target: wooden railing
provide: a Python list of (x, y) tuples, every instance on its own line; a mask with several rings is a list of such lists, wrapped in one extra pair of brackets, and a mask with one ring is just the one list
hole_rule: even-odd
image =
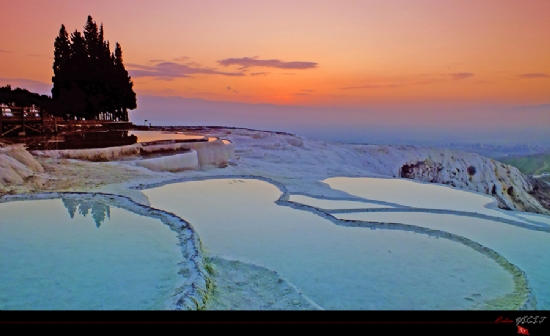
[[(38, 107), (33, 106), (29, 107), (9, 106), (0, 106), (0, 136), (3, 136), (17, 130), (19, 130), (20, 135), (25, 135), (27, 128), (39, 133), (44, 133), (47, 126), (51, 131), (51, 127), (48, 125), (50, 121), (56, 121), (47, 112)], [(8, 130), (4, 131), (4, 125), (9, 125)]]

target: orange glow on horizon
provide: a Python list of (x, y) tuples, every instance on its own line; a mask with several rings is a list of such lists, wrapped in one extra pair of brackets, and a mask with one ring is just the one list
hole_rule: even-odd
[(275, 2), (239, 1), (187, 1), (182, 3), (165, 0), (154, 1), (138, 0), (79, 2), (56, 0), (47, 2), (39, 1), (2, 2), (3, 16), (0, 26), (2, 37), (0, 44), (0, 85), (19, 83), (51, 85), (54, 40), (62, 22), (70, 33), (77, 29), (81, 31), (88, 14), (104, 25), (106, 39), (121, 43), (127, 68), (132, 76), (137, 95), (178, 96), (220, 101), (320, 106), (367, 106), (371, 104), (450, 102), (497, 102), (509, 104), (548, 104), (550, 88), (550, 2), (545, 0), (522, 2), (511, 0), (489, 2), (420, 0), (416, 1), (279, 1)]

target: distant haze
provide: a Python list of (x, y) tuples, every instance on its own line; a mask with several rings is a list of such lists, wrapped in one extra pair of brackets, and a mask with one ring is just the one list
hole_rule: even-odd
[(284, 106), (267, 104), (253, 104), (210, 101), (196, 98), (164, 97), (141, 95), (138, 99), (138, 108), (130, 113), (130, 121), (142, 126), (145, 120), (153, 125), (172, 126), (180, 125), (197, 126), (227, 126), (289, 132), (315, 139), (340, 142), (398, 144), (417, 144), (434, 145), (455, 142), (509, 144), (550, 144), (550, 104), (531, 106), (479, 106), (449, 107), (444, 105), (404, 106), (385, 106), (362, 108)]

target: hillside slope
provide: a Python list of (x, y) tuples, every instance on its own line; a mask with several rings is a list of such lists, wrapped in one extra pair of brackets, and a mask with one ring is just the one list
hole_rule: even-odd
[(498, 160), (502, 162), (513, 166), (518, 168), (522, 173), (529, 175), (539, 175), (545, 172), (550, 172), (550, 153), (543, 153), (541, 154), (537, 154), (519, 157), (511, 157), (499, 158)]

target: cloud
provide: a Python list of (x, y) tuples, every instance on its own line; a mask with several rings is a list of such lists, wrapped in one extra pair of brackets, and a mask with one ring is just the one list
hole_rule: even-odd
[(369, 85), (359, 86), (345, 87), (341, 88), (342, 90), (359, 89), (367, 89), (386, 88), (395, 88), (399, 87), (399, 85), (395, 85), (393, 84), (391, 85)]
[(152, 63), (157, 63), (164, 62), (164, 60), (160, 59), (157, 59), (153, 60), (148, 61)]
[(550, 75), (545, 73), (528, 73), (526, 74), (521, 74), (519, 77), (523, 79), (527, 79), (544, 78), (550, 78)]
[(182, 56), (178, 58), (174, 58), (174, 61), (184, 61), (189, 59), (191, 57), (184, 56)]
[(341, 90), (368, 89), (390, 89), (423, 85), (445, 84), (452, 83), (453, 81), (473, 76), (473, 74), (467, 73), (418, 73), (420, 74), (389, 76), (370, 76), (364, 79), (356, 85), (352, 85), (345, 87), (340, 87)]
[(152, 90), (144, 90), (136, 89), (135, 91), (139, 94), (147, 95), (152, 96), (173, 96), (177, 94), (177, 92), (176, 91), (172, 89)]
[(3, 50), (0, 49), (0, 52), (7, 53), (13, 53), (13, 51)]
[(238, 93), (238, 91), (234, 90), (233, 91), (233, 92)]
[(152, 66), (148, 66), (136, 64), (126, 64), (130, 68), (134, 68), (129, 70), (130, 75), (134, 77), (152, 77), (163, 80), (171, 80), (175, 78), (193, 77), (190, 75), (199, 74), (213, 75), (234, 76), (244, 76), (243, 72), (222, 72), (212, 68), (197, 68), (182, 64), (170, 62), (163, 62)]
[(231, 87), (229, 86), (227, 86), (227, 90), (231, 90)]
[(255, 73), (250, 73), (251, 76), (266, 76), (271, 73), (265, 72), (257, 72)]
[(309, 94), (307, 93), (295, 93), (292, 95), (299, 96), (309, 96)]
[(430, 79), (432, 80), (428, 80), (411, 83), (414, 85), (423, 85), (432, 84), (437, 82), (441, 82), (444, 80), (436, 79)]
[(241, 69), (245, 69), (249, 67), (267, 67), (283, 69), (301, 69), (299, 70), (317, 68), (318, 63), (312, 62), (297, 61), (289, 62), (285, 62), (277, 59), (263, 60), (257, 59), (257, 57), (244, 57), (242, 58), (230, 58), (218, 61), (218, 63), (224, 66), (237, 65), (241, 66), (240, 70)]
[(474, 76), (474, 74), (472, 73), (451, 73), (453, 74), (449, 74), (453, 77), (454, 80), (459, 80), (467, 78)]
[(47, 58), (49, 59), (50, 58), (49, 56), (34, 54), (25, 54), (28, 56), (32, 57)]
[(316, 90), (304, 89), (300, 90), (303, 92), (316, 92)]

